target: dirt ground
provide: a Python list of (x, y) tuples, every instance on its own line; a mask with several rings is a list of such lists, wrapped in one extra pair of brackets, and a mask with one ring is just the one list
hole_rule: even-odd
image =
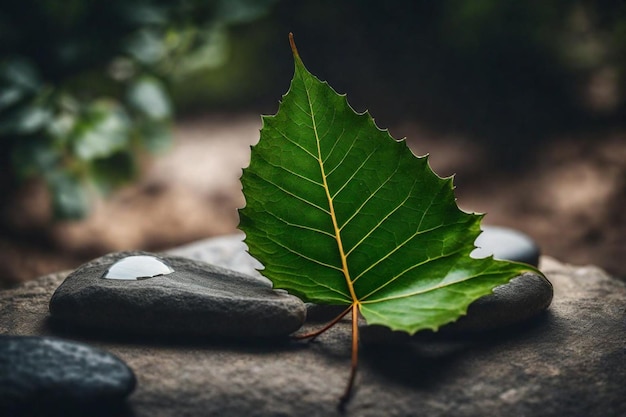
[[(258, 140), (260, 118), (254, 114), (238, 115), (208, 115), (179, 122), (175, 128), (175, 143), (170, 151), (147, 162), (142, 177), (137, 183), (96, 202), (91, 217), (84, 221), (50, 224), (45, 189), (38, 183), (28, 184), (3, 215), (11, 225), (11, 233), (0, 237), (0, 286), (10, 285), (58, 270), (73, 268), (87, 260), (108, 252), (129, 249), (161, 250), (208, 237), (231, 233), (236, 230), (238, 218), (236, 209), (244, 204), (239, 177), (249, 158), (249, 146)], [(533, 157), (514, 169), (499, 168), (495, 171), (492, 155), (466, 137), (431, 132), (411, 122), (390, 127), (391, 134), (397, 138), (407, 137), (408, 144), (418, 156), (429, 152), (432, 168), (441, 176), (456, 174), (458, 205), (468, 211), (487, 212), (485, 223), (517, 228), (535, 238), (544, 253), (566, 262), (579, 265), (596, 264), (618, 277), (626, 278), (626, 171), (626, 131), (598, 132), (595, 138), (580, 138), (573, 135), (551, 138)]]

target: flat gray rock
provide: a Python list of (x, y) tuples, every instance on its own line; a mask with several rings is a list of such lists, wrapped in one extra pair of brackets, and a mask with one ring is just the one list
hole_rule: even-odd
[[(625, 356), (626, 286), (597, 268), (568, 266), (544, 257), (539, 266), (554, 285), (554, 298), (549, 309), (539, 317), (522, 325), (492, 333), (448, 339), (436, 334), (426, 340), (398, 346), (362, 346), (355, 394), (344, 415), (362, 417), (379, 416), (480, 417), (484, 416), (601, 417), (626, 415), (626, 363)], [(163, 342), (96, 339), (73, 332), (72, 337), (87, 341), (114, 353), (133, 368), (139, 380), (137, 391), (128, 399), (128, 410), (117, 414), (121, 417), (166, 416), (340, 416), (335, 407), (347, 380), (350, 363), (350, 325), (346, 319), (312, 343), (294, 342), (271, 345), (253, 343), (226, 345), (209, 341), (170, 344)], [(47, 302), (67, 273), (47, 275), (12, 290), (0, 291), (0, 333), (40, 335), (58, 334), (58, 327), (50, 326)], [(313, 328), (307, 324), (303, 331)]]
[(9, 336), (0, 336), (0, 415), (13, 416), (30, 414), (35, 415), (48, 415), (52, 410), (57, 414), (76, 412), (82, 409), (110, 408), (123, 402), (136, 386), (135, 375), (125, 363), (111, 354), (84, 344), (47, 337)]
[(107, 255), (82, 266), (68, 276), (55, 292), (50, 301), (50, 312), (53, 318), (60, 322), (89, 329), (102, 329), (114, 333), (166, 336), (196, 336), (221, 338), (232, 338), (279, 337), (288, 335), (301, 327), (305, 318), (305, 306), (298, 298), (272, 289), (267, 281), (206, 263), (179, 257), (164, 255), (158, 259), (153, 255), (141, 252), (122, 252)]

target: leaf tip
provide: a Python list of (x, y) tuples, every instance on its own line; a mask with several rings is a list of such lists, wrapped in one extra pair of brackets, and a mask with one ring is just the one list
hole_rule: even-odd
[(290, 32), (289, 35), (289, 40), (291, 48), (293, 55), (296, 60), (301, 60), (295, 42), (294, 36), (292, 32)]

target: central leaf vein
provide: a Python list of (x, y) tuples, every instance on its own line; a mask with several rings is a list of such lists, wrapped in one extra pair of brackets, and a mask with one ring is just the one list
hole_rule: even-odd
[(331, 195), (328, 184), (321, 148), (321, 141), (317, 129), (317, 124), (313, 107), (313, 103), (310, 96), (310, 92), (306, 85), (303, 82), (310, 110), (310, 113), (317, 147), (318, 159), (325, 192), (328, 202), (330, 215), (334, 230), (342, 267), (341, 267), (350, 295), (355, 307), (359, 304), (353, 285), (347, 263), (347, 258), (344, 250), (339, 226), (334, 208), (333, 198)]

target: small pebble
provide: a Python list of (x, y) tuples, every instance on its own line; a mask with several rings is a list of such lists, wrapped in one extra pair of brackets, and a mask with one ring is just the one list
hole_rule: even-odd
[(131, 369), (117, 357), (104, 351), (84, 344), (47, 337), (19, 336), (0, 336), (0, 415), (6, 416), (29, 415), (47, 415), (51, 412), (75, 411), (85, 407), (96, 408), (100, 406), (111, 407), (121, 403), (135, 389), (136, 379)]

